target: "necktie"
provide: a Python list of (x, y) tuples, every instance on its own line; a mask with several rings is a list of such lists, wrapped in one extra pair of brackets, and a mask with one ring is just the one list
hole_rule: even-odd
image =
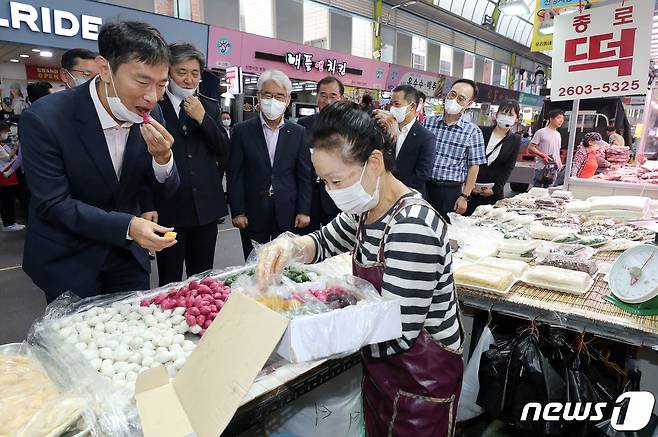
[(179, 120), (184, 130), (186, 130), (186, 122), (188, 118), (184, 108), (184, 100), (180, 102), (179, 111)]

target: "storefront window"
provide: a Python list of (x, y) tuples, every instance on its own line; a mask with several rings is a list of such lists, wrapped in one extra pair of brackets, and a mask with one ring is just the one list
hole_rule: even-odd
[(418, 36), (414, 35), (412, 39), (412, 68), (423, 70), (427, 70), (427, 40)]
[(500, 79), (500, 85), (507, 88), (508, 82), (509, 67), (506, 64), (501, 66)]
[(303, 32), (304, 44), (315, 47), (329, 49), (329, 10), (309, 0), (305, 0), (303, 6), (304, 19), (303, 20)]
[(440, 58), (439, 73), (450, 76), (452, 75), (453, 52), (453, 48), (449, 46), (445, 45), (441, 45), (440, 52)]
[(473, 54), (465, 52), (464, 57), (464, 65), (463, 78), (474, 80), (475, 70), (474, 66), (475, 64), (475, 57)]
[(191, 20), (192, 18), (192, 11), (191, 0), (175, 0), (174, 6), (175, 8), (175, 14), (177, 18)]
[(485, 84), (493, 85), (493, 75), (494, 63), (492, 60), (488, 59), (484, 59), (484, 64), (483, 77), (482, 79)]
[(246, 32), (272, 38), (274, 38), (274, 28), (273, 7), (272, 0), (240, 0), (240, 30)]
[(352, 53), (353, 55), (372, 59), (373, 55), (373, 21), (368, 20), (357, 17), (352, 17)]

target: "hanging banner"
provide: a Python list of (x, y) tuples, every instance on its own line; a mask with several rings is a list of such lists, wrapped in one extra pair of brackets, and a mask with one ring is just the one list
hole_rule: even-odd
[(652, 28), (654, 3), (644, 0), (625, 0), (624, 5), (620, 3), (584, 10), (580, 13), (557, 16), (555, 22), (556, 26), (555, 31), (552, 70), (551, 101), (570, 100), (576, 98), (586, 98), (607, 97), (646, 93), (648, 80), (651, 33), (646, 30)]
[(533, 36), (530, 48), (532, 52), (539, 52), (552, 50), (553, 46), (554, 21), (553, 14), (558, 15), (561, 9), (578, 7), (582, 4), (584, 5), (598, 2), (603, 0), (537, 0), (535, 10), (533, 24)]

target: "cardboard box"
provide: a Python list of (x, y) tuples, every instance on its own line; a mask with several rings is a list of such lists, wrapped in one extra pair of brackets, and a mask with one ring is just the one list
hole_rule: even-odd
[(135, 396), (145, 437), (218, 437), (228, 425), (257, 376), (274, 350), (292, 363), (320, 359), (336, 354), (358, 350), (362, 345), (390, 340), (401, 336), (400, 304), (397, 300), (374, 301), (308, 317), (290, 320), (242, 293), (233, 293), (215, 320), (210, 326), (177, 376), (170, 382), (166, 368), (162, 366), (139, 373), (136, 383)]
[(244, 295), (234, 294), (229, 299), (213, 324), (209, 327), (185, 365), (171, 383), (166, 370), (163, 366), (142, 372), (137, 378), (135, 395), (145, 437), (217, 437), (226, 428), (256, 377), (279, 342), (287, 327), (289, 321), (284, 317)]

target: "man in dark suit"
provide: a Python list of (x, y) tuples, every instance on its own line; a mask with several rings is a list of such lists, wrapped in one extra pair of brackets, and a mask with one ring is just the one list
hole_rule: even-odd
[(234, 126), (229, 162), (228, 175), (233, 225), (240, 229), (245, 260), (252, 249), (251, 240), (265, 244), (285, 231), (298, 232), (309, 225), (311, 204), (312, 174), (309, 148), (305, 136), (304, 128), (284, 120), (284, 114), (291, 98), (292, 83), (285, 74), (277, 70), (268, 70), (261, 75), (257, 85), (261, 115)]
[[(336, 217), (340, 211), (326, 191), (325, 186), (313, 171), (313, 185), (311, 215), (311, 221), (309, 227), (302, 233), (309, 233), (319, 229), (322, 226), (328, 223)], [(344, 99), (344, 86), (341, 81), (333, 76), (327, 76), (318, 82), (317, 87), (317, 103), (319, 111), (335, 102)], [(314, 126), (319, 116), (320, 112), (315, 113), (315, 114), (301, 118), (296, 122), (306, 128), (306, 134), (308, 143), (312, 149), (311, 138)]]
[(157, 103), (164, 91), (169, 65), (168, 47), (159, 32), (147, 23), (121, 22), (103, 25), (98, 40), (100, 56), (96, 59), (101, 73), (82, 86), (48, 96), (34, 103), (21, 117), (20, 139), (23, 146), (24, 167), (31, 192), (30, 219), (24, 250), (23, 269), (45, 293), (49, 302), (67, 290), (83, 296), (149, 288), (150, 267), (147, 250), (159, 251), (175, 245), (176, 239), (158, 235), (172, 230), (140, 217), (139, 192), (146, 186), (172, 194), (177, 190), (179, 181), (171, 150), (173, 138), (162, 125), (163, 119)]
[(409, 85), (401, 85), (393, 89), (390, 112), (398, 122), (400, 129), (396, 145), (396, 177), (409, 187), (419, 191), (426, 199), (426, 183), (430, 177), (435, 155), (436, 139), (434, 135), (417, 121), (417, 108), (420, 98), (420, 94), (417, 89)]
[(228, 158), (228, 141), (219, 123), (220, 111), (217, 101), (197, 93), (205, 58), (192, 44), (176, 43), (169, 46), (171, 59), (169, 85), (160, 104), (168, 128), (174, 139), (173, 154), (180, 177), (180, 188), (174, 196), (155, 195), (153, 200), (146, 199), (143, 206), (149, 210), (156, 210), (156, 220), (162, 225), (176, 228), (178, 244), (157, 254), (159, 285), (182, 281), (184, 263), (187, 277), (213, 268), (218, 219), (228, 214), (221, 181), (217, 170), (216, 159), (225, 162)]

